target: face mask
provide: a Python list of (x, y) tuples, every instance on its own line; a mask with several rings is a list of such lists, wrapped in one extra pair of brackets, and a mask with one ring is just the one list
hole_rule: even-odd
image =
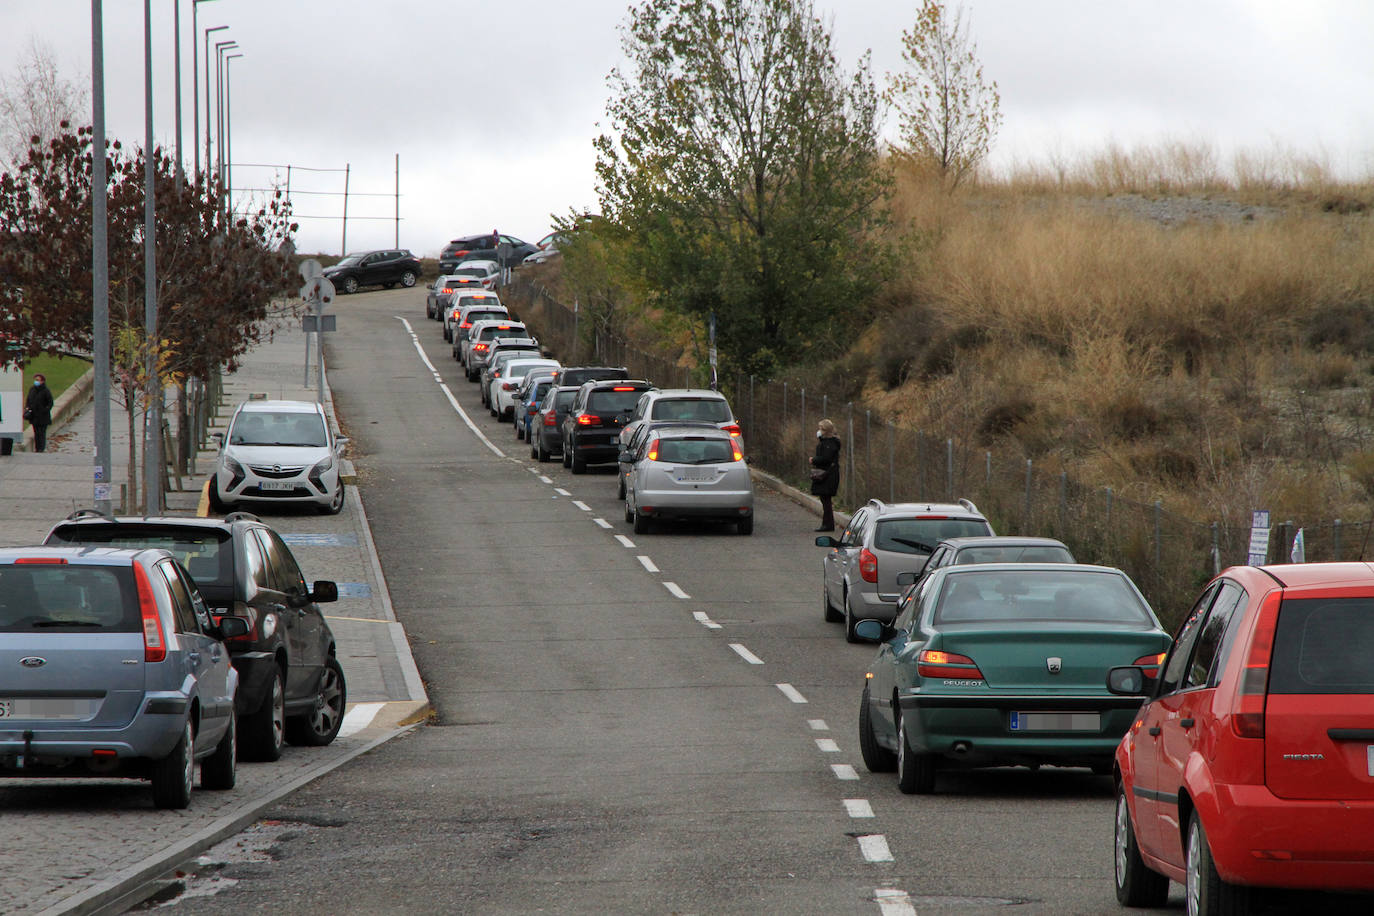
[(821, 438), (823, 437), (823, 433), (819, 428), (816, 432), (816, 438), (820, 439)]
[(38, 387), (42, 385), (44, 383), (40, 380), (36, 379), (32, 382), (34, 387)]

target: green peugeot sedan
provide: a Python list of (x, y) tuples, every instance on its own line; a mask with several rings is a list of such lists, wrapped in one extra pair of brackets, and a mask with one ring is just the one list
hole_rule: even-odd
[(1049, 765), (1088, 767), (1099, 773), (1110, 773), (1113, 752), (1137, 713), (1141, 698), (1116, 696), (1106, 691), (1107, 670), (1118, 665), (1139, 665), (1154, 671), (1172, 641), (1133, 582), (1119, 569), (1078, 564), (991, 564), (936, 569), (905, 597), (894, 621), (862, 620), (854, 628), (859, 637), (883, 643), (867, 672), (859, 718), (860, 744), (865, 765), (873, 772), (896, 770), (902, 792), (929, 794), (939, 768)]

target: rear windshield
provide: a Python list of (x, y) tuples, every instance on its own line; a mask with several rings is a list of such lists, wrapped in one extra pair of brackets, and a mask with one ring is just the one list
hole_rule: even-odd
[(560, 376), (560, 385), (579, 386), (588, 381), (624, 378), (628, 378), (628, 370), (622, 367), (589, 367), (569, 370)]
[(1000, 546), (972, 547), (959, 550), (955, 559), (955, 565), (965, 565), (989, 563), (1012, 562), (1039, 563), (1043, 562), (1058, 563), (1074, 563), (1075, 559), (1066, 548), (1046, 545)]
[(310, 413), (258, 411), (240, 411), (234, 421), (230, 433), (230, 443), (236, 445), (266, 445), (312, 447), (322, 447), (327, 444), (323, 420), (318, 414)]
[(483, 268), (460, 268), (456, 270), (455, 275), (460, 276), (485, 277), (489, 271)]
[(713, 437), (711, 438), (677, 438), (659, 440), (657, 461), (684, 464), (707, 464), (731, 462), (735, 460), (731, 442)]
[(686, 420), (697, 420), (718, 423), (729, 422), (732, 418), (726, 401), (716, 398), (670, 398), (657, 400), (653, 406), (651, 417), (655, 419)]
[(468, 313), (464, 320), (470, 323), (474, 323), (483, 320), (499, 319), (506, 316), (506, 312), (488, 311), (473, 311)]
[(482, 330), (479, 339), (484, 340), (489, 340), (508, 337), (523, 337), (527, 336), (525, 328), (518, 326), (500, 327), (502, 326), (490, 326)]
[(628, 413), (632, 411), (643, 393), (643, 389), (634, 389), (623, 391), (607, 390), (594, 391), (589, 394), (587, 405), (587, 410), (592, 413)]
[(1281, 606), (1270, 666), (1269, 692), (1278, 694), (1374, 694), (1374, 599), (1364, 598), (1285, 600)]
[(875, 548), (899, 553), (914, 554), (929, 554), (940, 540), (956, 537), (985, 536), (992, 533), (986, 521), (973, 519), (927, 518), (893, 518), (878, 521), (874, 541)]
[[(468, 295), (460, 295), (458, 298), (458, 307), (483, 306), (489, 308), (499, 304), (498, 300), (493, 297), (486, 296), (480, 297), (476, 297)], [(504, 311), (494, 311), (490, 313), (490, 317), (500, 317), (507, 313)]]
[(232, 546), (230, 533), (222, 530), (170, 530), (153, 526), (141, 526), (122, 523), (116, 525), (93, 524), (60, 526), (48, 538), (48, 543), (95, 545), (124, 548), (162, 548), (173, 554), (182, 564), (201, 588), (228, 587), (232, 586)]
[(141, 619), (132, 568), (69, 564), (0, 565), (0, 632), (138, 632), (141, 628)]
[(527, 400), (537, 403), (543, 399), (550, 387), (552, 387), (552, 379), (534, 383), (533, 389)]
[(575, 398), (577, 393), (575, 389), (560, 391), (555, 392), (554, 406), (558, 409), (566, 410)]
[(1018, 570), (952, 575), (946, 580), (936, 613), (936, 622), (983, 622), (1060, 621), (1154, 625), (1141, 599), (1118, 574), (1075, 571)]

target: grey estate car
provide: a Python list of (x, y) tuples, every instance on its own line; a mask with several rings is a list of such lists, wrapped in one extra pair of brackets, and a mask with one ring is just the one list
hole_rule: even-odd
[(0, 548), (0, 777), (131, 778), (151, 780), (154, 804), (161, 808), (184, 808), (189, 804), (196, 761), (200, 761), (202, 788), (231, 789), (236, 781), (236, 723), (234, 701), (238, 680), (222, 640), (246, 634), (246, 621), (233, 617), (216, 626), (187, 571), (166, 550), (63, 547)]
[(639, 535), (648, 533), (652, 522), (670, 519), (710, 519), (732, 522), (740, 535), (751, 535), (754, 528), (754, 497), (751, 475), (737, 441), (727, 432), (714, 427), (675, 427), (662, 428), (641, 438), (633, 455), (632, 466), (626, 478), (625, 518)]
[(894, 619), (901, 587), (898, 574), (920, 571), (940, 541), (954, 537), (975, 537), (995, 534), (990, 525), (973, 503), (963, 498), (955, 504), (923, 503), (887, 503), (874, 499), (855, 512), (839, 539), (824, 535), (816, 538), (815, 545), (830, 548), (823, 560), (822, 605), (826, 621), (844, 621), (846, 640), (857, 642), (853, 627), (858, 620), (873, 618), (887, 622)]

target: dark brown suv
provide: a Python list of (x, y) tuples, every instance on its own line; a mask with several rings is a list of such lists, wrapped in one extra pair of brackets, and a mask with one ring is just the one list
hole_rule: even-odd
[(584, 382), (562, 422), (563, 464), (575, 474), (583, 474), (589, 464), (616, 463), (619, 455), (619, 434), (643, 393), (656, 387), (647, 380), (615, 379)]
[(353, 293), (363, 286), (380, 285), (388, 289), (393, 288), (398, 284), (406, 288), (413, 287), (421, 273), (420, 260), (407, 249), (386, 249), (350, 254), (335, 264), (323, 270), (323, 275), (332, 282), (338, 292)]

